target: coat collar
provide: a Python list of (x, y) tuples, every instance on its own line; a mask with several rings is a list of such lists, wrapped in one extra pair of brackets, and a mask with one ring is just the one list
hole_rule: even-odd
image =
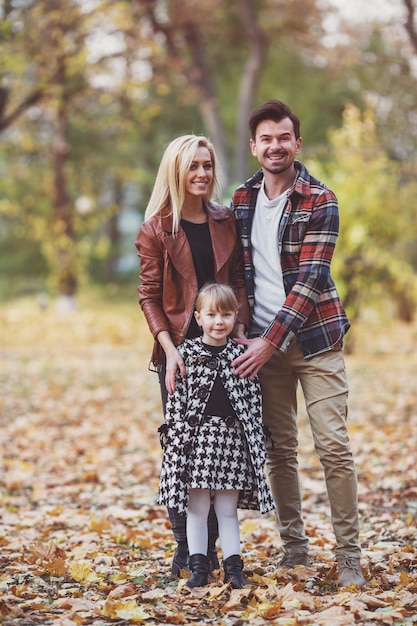
[(201, 336), (194, 339), (185, 340), (184, 345), (189, 351), (191, 357), (195, 357), (199, 362), (203, 363), (215, 358), (220, 359), (233, 360), (240, 352), (238, 345), (232, 339), (228, 338), (223, 350), (217, 354), (213, 354), (202, 341), (202, 337)]

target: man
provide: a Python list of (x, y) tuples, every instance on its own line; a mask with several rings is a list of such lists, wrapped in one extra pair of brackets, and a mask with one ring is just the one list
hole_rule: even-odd
[(289, 568), (297, 564), (308, 565), (308, 544), (303, 525), (297, 458), (297, 384), (301, 384), (317, 453), (323, 466), (337, 546), (335, 551), (339, 574), (338, 585), (342, 587), (366, 584), (361, 570), (357, 497), (357, 477), (346, 428), (348, 387), (343, 352), (343, 338), (350, 325), (330, 274), (330, 266), (339, 230), (338, 204), (334, 193), (310, 175), (304, 165), (295, 159), (302, 149), (299, 120), (285, 103), (269, 100), (254, 111), (249, 120), (251, 153), (258, 159), (261, 169), (233, 193), (232, 204), (243, 244), (247, 286), (252, 315), (249, 339), (238, 340), (247, 346), (247, 351), (233, 362), (237, 375), (252, 377), (259, 373), (263, 397), (264, 422), (271, 432), (272, 440), (268, 446), (267, 466), (276, 508), (277, 523), (285, 553), (279, 564)]

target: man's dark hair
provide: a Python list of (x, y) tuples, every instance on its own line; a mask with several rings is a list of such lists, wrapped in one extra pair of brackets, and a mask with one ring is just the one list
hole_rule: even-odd
[(255, 139), (257, 126), (264, 120), (272, 120), (278, 122), (285, 118), (289, 118), (293, 124), (296, 139), (300, 138), (300, 123), (299, 119), (286, 104), (278, 100), (270, 99), (265, 102), (256, 109), (251, 115), (249, 121), (249, 126), (252, 139)]

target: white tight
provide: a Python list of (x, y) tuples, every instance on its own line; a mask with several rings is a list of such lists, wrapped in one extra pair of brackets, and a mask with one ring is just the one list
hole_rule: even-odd
[[(218, 521), (220, 543), (224, 560), (231, 556), (240, 554), (240, 536), (237, 510), (238, 490), (215, 490), (214, 495), (214, 507)], [(197, 554), (207, 554), (208, 536), (207, 521), (211, 502), (210, 489), (190, 489), (187, 516), (187, 539), (190, 555)]]

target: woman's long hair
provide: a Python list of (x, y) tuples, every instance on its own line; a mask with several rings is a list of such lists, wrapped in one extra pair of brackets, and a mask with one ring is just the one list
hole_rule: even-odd
[(220, 200), (221, 196), (221, 186), (219, 176), (219, 166), (213, 145), (205, 136), (185, 135), (173, 140), (165, 150), (157, 174), (153, 190), (145, 212), (145, 220), (157, 214), (163, 209), (170, 208), (173, 221), (173, 233), (177, 232), (185, 199), (185, 179), (199, 147), (205, 147), (210, 151), (213, 171), (213, 177), (207, 193), (203, 199), (206, 203), (210, 202), (214, 193)]

